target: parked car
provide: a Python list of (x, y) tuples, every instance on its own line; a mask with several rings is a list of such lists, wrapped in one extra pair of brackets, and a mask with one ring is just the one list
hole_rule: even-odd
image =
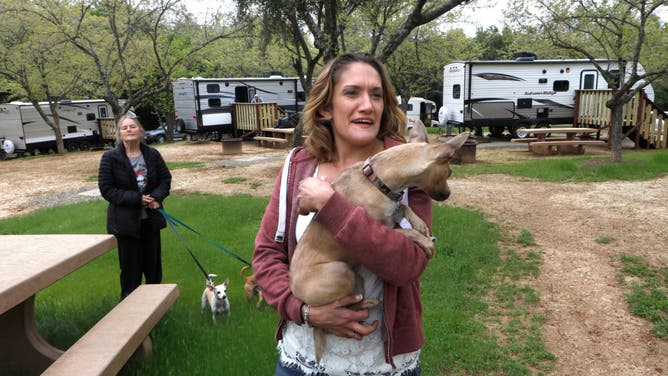
[[(154, 142), (159, 143), (164, 143), (167, 139), (166, 134), (167, 136), (167, 128), (166, 124), (161, 124), (159, 127), (153, 130), (149, 130), (145, 132), (144, 139), (145, 143), (149, 144)], [(176, 130), (174, 130), (172, 134), (173, 140), (182, 140), (186, 139), (186, 135), (181, 133)]]

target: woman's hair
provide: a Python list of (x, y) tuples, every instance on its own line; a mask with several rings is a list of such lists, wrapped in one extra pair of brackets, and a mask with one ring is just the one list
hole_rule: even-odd
[(399, 107), (394, 89), (384, 65), (372, 55), (367, 53), (347, 53), (331, 60), (324, 66), (313, 85), (308, 99), (305, 105), (302, 118), (304, 129), (309, 135), (305, 142), (307, 149), (321, 161), (328, 162), (334, 161), (336, 157), (336, 146), (334, 142), (331, 120), (323, 117), (319, 110), (331, 106), (334, 89), (340, 78), (341, 73), (352, 63), (360, 62), (368, 64), (377, 71), (381, 79), (384, 106), (378, 136), (381, 141), (386, 135), (400, 141), (405, 141), (406, 116)]
[(131, 111), (120, 117), (116, 124), (116, 143), (117, 145), (121, 142), (120, 133), (121, 124), (127, 119), (131, 119), (137, 126), (141, 133), (140, 143), (144, 143), (144, 135), (145, 131), (143, 127), (138, 119), (134, 113)]

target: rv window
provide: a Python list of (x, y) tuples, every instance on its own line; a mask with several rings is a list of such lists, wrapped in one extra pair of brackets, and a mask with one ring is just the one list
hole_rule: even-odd
[(105, 106), (100, 106), (98, 107), (99, 117), (102, 118), (106, 118), (107, 116), (107, 110)]
[(568, 91), (569, 87), (569, 81), (565, 80), (557, 80), (553, 82), (553, 91), (558, 92)]
[(583, 89), (594, 89), (595, 87), (595, 75), (593, 74), (586, 74), (584, 77)]
[(220, 92), (220, 88), (218, 84), (207, 84), (207, 92), (210, 93), (218, 93)]
[(413, 104), (409, 104), (411, 103), (407, 104), (407, 111), (412, 111), (413, 109)]
[(219, 98), (210, 98), (209, 100), (208, 98), (208, 103), (209, 107), (221, 107), (221, 99)]
[(457, 85), (453, 85), (453, 91), (452, 95), (453, 99), (459, 99), (461, 95), (461, 85), (459, 84), (455, 84)]
[(532, 98), (518, 98), (517, 101), (517, 108), (520, 109), (532, 108)]
[(93, 113), (87, 113), (86, 115), (86, 119), (87, 121), (91, 121), (95, 120), (95, 114)]

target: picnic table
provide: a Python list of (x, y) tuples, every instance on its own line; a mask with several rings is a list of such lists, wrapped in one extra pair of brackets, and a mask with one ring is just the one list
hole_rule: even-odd
[(260, 135), (254, 137), (254, 140), (258, 141), (260, 146), (277, 147), (288, 147), (292, 145), (294, 133), (294, 128), (264, 128), (260, 130)]
[[(551, 155), (556, 153), (567, 154), (584, 154), (585, 150), (584, 145), (606, 145), (605, 141), (578, 138), (578, 135), (588, 136), (599, 131), (597, 128), (582, 128), (571, 127), (567, 128), (539, 128), (523, 130), (523, 132), (534, 134), (534, 138), (520, 138), (510, 140), (513, 142), (524, 142), (528, 143), (529, 150), (535, 154), (544, 155)], [(566, 138), (550, 138), (547, 136), (554, 134), (564, 134)]]
[[(70, 365), (50, 374), (77, 374), (81, 375), (106, 373), (110, 370), (119, 369), (147, 336), (147, 332), (132, 328), (130, 333), (126, 333), (125, 327), (136, 323), (121, 324), (115, 323), (113, 332), (96, 334), (96, 327), (109, 320), (108, 316), (119, 318), (132, 310), (137, 311), (143, 308), (131, 307), (137, 301), (118, 305), (93, 328), (83, 338), (94, 336), (104, 342), (104, 347), (110, 351), (121, 349), (131, 349), (127, 357), (116, 355), (113, 361), (102, 358), (106, 355), (90, 345), (83, 345), (95, 353), (92, 362), (97, 368), (81, 367), (89, 357), (76, 351), (79, 341), (65, 352), (49, 344), (40, 334), (35, 323), (35, 295), (62, 278), (116, 247), (116, 238), (110, 235), (0, 235), (0, 316), (0, 369), (20, 370), (24, 374), (40, 374), (61, 358), (67, 358), (64, 354), (71, 353), (78, 371), (74, 372)], [(175, 285), (152, 285), (146, 290), (142, 289), (137, 293), (160, 297), (160, 301), (152, 301), (152, 305), (161, 306), (163, 301), (175, 300), (178, 293)], [(144, 317), (151, 317), (150, 313), (136, 317), (137, 326), (155, 325)], [(140, 336), (139, 340), (133, 342), (127, 339), (133, 336)], [(153, 315), (161, 318), (163, 311)], [(146, 297), (138, 296), (133, 299), (146, 299)], [(157, 290), (164, 291), (164, 294), (156, 294)], [(110, 315), (118, 309), (119, 314)]]

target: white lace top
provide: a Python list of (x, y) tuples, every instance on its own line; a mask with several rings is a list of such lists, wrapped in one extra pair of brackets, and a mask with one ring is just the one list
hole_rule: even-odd
[[(385, 362), (384, 349), (380, 326), (375, 332), (359, 340), (327, 334), (326, 339), (325, 350), (319, 363), (315, 361), (313, 328), (288, 321), (283, 334), (283, 339), (278, 345), (281, 363), (287, 366), (298, 367), (307, 375), (322, 374), (333, 375), (400, 375), (407, 370), (411, 370), (417, 368), (419, 357), (419, 351), (396, 355), (393, 360), (397, 368), (393, 369), (391, 365)], [(382, 300), (383, 296), (383, 281), (362, 266), (357, 266), (354, 271), (364, 282), (364, 296), (380, 300), (381, 304), (370, 309), (367, 323), (372, 323), (377, 320), (382, 324), (383, 320)], [(298, 242), (306, 227), (313, 217), (312, 213), (305, 216), (299, 216), (297, 220), (296, 235)]]

